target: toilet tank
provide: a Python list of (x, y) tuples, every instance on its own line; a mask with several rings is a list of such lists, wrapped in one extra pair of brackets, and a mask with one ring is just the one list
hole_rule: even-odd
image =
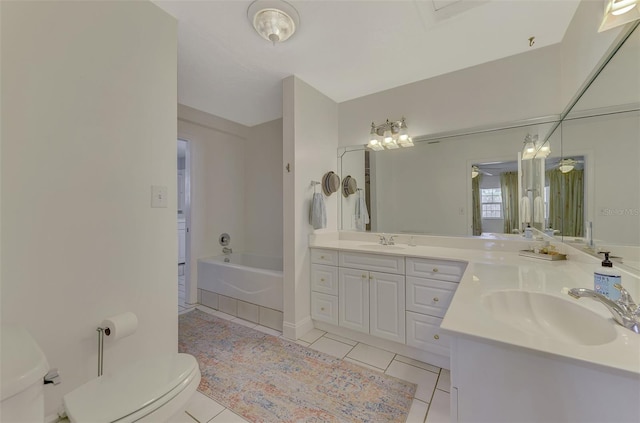
[(49, 370), (49, 366), (44, 354), (32, 336), (22, 327), (3, 325), (0, 330), (0, 422), (21, 422), (38, 423), (44, 421), (44, 390), (43, 379)]

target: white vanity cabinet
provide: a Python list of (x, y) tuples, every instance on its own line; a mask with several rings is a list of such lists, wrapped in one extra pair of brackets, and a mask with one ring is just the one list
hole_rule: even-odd
[(406, 309), (407, 345), (416, 347), (443, 355), (449, 355), (450, 345), (449, 337), (441, 333), (440, 325), (466, 267), (466, 263), (454, 261), (419, 258), (406, 258)]
[[(458, 261), (410, 257), (343, 250), (338, 251), (320, 248), (311, 248), (311, 316), (319, 328), (354, 338), (390, 350), (398, 350), (401, 354), (447, 367), (449, 362), (449, 338), (440, 332), (440, 325), (465, 270), (467, 263)], [(333, 330), (325, 324), (334, 325)]]

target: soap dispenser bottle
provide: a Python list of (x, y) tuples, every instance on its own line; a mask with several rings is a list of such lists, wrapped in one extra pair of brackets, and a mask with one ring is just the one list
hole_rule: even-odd
[(616, 284), (621, 284), (621, 274), (613, 269), (613, 264), (609, 258), (609, 252), (604, 252), (605, 258), (602, 262), (600, 268), (594, 272), (594, 290), (599, 293), (604, 295), (614, 301), (618, 300), (621, 295), (620, 291), (613, 286)]

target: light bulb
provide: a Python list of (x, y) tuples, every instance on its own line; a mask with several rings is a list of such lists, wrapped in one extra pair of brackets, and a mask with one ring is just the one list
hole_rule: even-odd
[(635, 8), (638, 0), (621, 0), (617, 1), (613, 0), (611, 4), (611, 14), (617, 16), (624, 14)]

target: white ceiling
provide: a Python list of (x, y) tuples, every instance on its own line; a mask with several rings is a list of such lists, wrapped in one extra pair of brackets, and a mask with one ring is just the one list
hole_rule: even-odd
[[(403, 0), (373, 1), (321, 0), (291, 1), (300, 14), (300, 28), (287, 42), (274, 46), (256, 33), (246, 15), (251, 0), (217, 1), (171, 1), (155, 0), (156, 4), (178, 19), (178, 99), (180, 103), (247, 126), (253, 126), (282, 116), (282, 80), (291, 74), (297, 76), (338, 103), (377, 92), (560, 42), (580, 0)], [(529, 36), (535, 36), (535, 46), (529, 47)]]

